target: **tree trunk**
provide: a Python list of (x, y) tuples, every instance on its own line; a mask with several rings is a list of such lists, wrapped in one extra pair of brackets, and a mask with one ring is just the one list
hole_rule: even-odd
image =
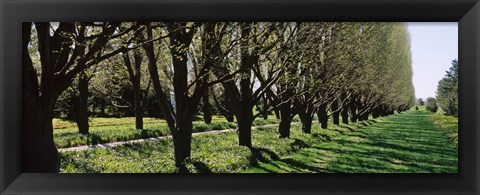
[(362, 120), (368, 120), (369, 118), (370, 112), (365, 112), (362, 116)]
[(349, 118), (348, 113), (348, 106), (344, 106), (346, 107), (343, 107), (341, 113), (342, 119), (342, 123), (347, 124), (349, 123), (348, 116)]
[(239, 109), (239, 113), (237, 118), (238, 128), (239, 145), (242, 146), (252, 147), (251, 136), (251, 131), (253, 114), (252, 109), (250, 106), (243, 106)]
[(244, 37), (240, 44), (242, 48), (241, 51), (241, 57), (240, 61), (242, 72), (241, 71), (240, 90), (241, 98), (240, 103), (237, 107), (238, 115), (237, 120), (238, 124), (239, 138), (239, 145), (242, 146), (252, 147), (251, 138), (251, 127), (253, 119), (253, 112), (252, 110), (255, 105), (253, 101), (253, 97), (250, 78), (251, 76), (251, 71), (254, 64), (257, 64), (254, 54), (248, 51), (250, 35), (251, 23), (243, 23), (241, 30), (241, 37)]
[(185, 159), (189, 158), (191, 155), (191, 145), (192, 127), (193, 127), (192, 123), (192, 119), (190, 116), (190, 120), (182, 120), (178, 121), (175, 133), (174, 139), (174, 145), (175, 163), (177, 167), (181, 166)]
[(349, 107), (351, 115), (351, 117), (350, 118), (353, 123), (357, 122), (358, 117), (357, 114), (357, 108), (353, 100), (352, 101), (351, 103), (350, 101), (350, 109)]
[(274, 111), (276, 119), (281, 119), (280, 114), (280, 113), (279, 109), (275, 109), (272, 111)]
[(79, 131), (79, 133), (84, 134), (84, 135), (89, 134), (88, 111), (88, 91), (89, 79), (84, 71), (80, 73), (79, 82), (79, 109), (77, 117), (77, 124)]
[(105, 100), (102, 99), (100, 103), (100, 115), (101, 117), (105, 117), (106, 115), (105, 109), (106, 105), (105, 104)]
[(143, 107), (141, 102), (142, 96), (141, 98), (140, 82), (140, 78), (138, 74), (135, 78), (135, 82), (133, 83), (134, 101), (134, 106), (135, 114), (136, 122), (135, 120), (136, 125), (136, 129), (143, 129)]
[(203, 104), (203, 113), (204, 121), (206, 124), (210, 124), (212, 120), (212, 114), (210, 108), (209, 96), (208, 87), (207, 89), (204, 93), (202, 98)]
[(292, 118), (291, 115), (291, 107), (289, 103), (285, 103), (284, 105), (281, 105), (279, 110), (280, 112), (280, 122), (278, 132), (279, 130), (279, 137), (282, 138), (288, 138), (290, 135), (290, 130)]
[(328, 116), (326, 106), (325, 104), (324, 104), (320, 106), (317, 112), (318, 118), (321, 125), (322, 130), (323, 129), (327, 129), (328, 127), (327, 122), (328, 124)]
[(333, 124), (338, 125), (339, 125), (339, 112), (337, 111), (338, 109), (338, 101), (337, 100), (333, 101), (333, 102), (331, 106), (331, 111), (333, 112), (332, 115), (333, 120)]
[(52, 123), (53, 109), (50, 113), (44, 110), (39, 102), (35, 101), (36, 97), (32, 96), (33, 94), (23, 91), (22, 98), (22, 166), (23, 172), (30, 173), (59, 173), (60, 162), (58, 156), (58, 152), (54, 144), (53, 137), (53, 130)]
[(302, 132), (308, 134), (312, 133), (311, 132), (311, 128), (313, 119), (313, 116), (309, 116), (309, 115), (305, 113), (299, 112), (299, 115), (302, 122)]
[(267, 95), (266, 93), (264, 97), (263, 106), (262, 115), (264, 120), (267, 120), (268, 118), (268, 111), (267, 113), (268, 106), (268, 102)]
[(380, 115), (381, 110), (380, 109), (378, 106), (377, 108), (373, 109), (372, 112), (372, 117), (374, 118), (378, 118)]

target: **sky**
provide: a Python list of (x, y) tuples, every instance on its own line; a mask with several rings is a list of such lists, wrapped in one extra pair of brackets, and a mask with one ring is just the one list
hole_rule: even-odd
[(417, 98), (423, 98), (424, 100), (428, 97), (435, 97), (438, 81), (442, 79), (445, 75), (445, 71), (451, 67), (451, 63), (453, 59), (458, 59), (458, 22), (413, 22), (411, 23), (407, 23), (411, 41), (412, 62), (413, 74), (413, 82), (415, 89), (415, 94)]

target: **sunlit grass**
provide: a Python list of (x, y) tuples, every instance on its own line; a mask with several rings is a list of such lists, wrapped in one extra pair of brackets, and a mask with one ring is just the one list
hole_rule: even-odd
[(430, 116), (430, 120), (438, 127), (443, 130), (446, 136), (454, 142), (458, 147), (458, 118), (452, 116), (448, 116), (437, 114)]
[(438, 128), (429, 121), (430, 112), (410, 110), (406, 113), (348, 125), (337, 125), (329, 124), (329, 129), (320, 129), (316, 121), (312, 128), (312, 134), (302, 134), (300, 124), (293, 125), (291, 131), (291, 138), (285, 139), (278, 138), (278, 127), (271, 127), (254, 129), (252, 137), (253, 148), (238, 146), (237, 132), (193, 136), (192, 144), (192, 158), (185, 162), (185, 166), (180, 169), (174, 166), (173, 149), (173, 144), (171, 139), (122, 145), (114, 148), (87, 150), (61, 153), (61, 172), (102, 173), (168, 173), (183, 172), (206, 173), (238, 173), (242, 172), (253, 173), (367, 173), (456, 173), (458, 169), (457, 150), (454, 143), (449, 140)]
[(253, 148), (238, 146), (238, 138), (236, 132), (229, 132), (225, 133), (194, 136), (192, 142), (192, 158), (185, 165), (185, 170), (180, 170), (174, 166), (173, 151), (173, 144), (171, 139), (160, 140), (155, 142), (146, 142), (122, 145), (114, 148), (102, 149), (91, 149), (83, 151), (64, 152), (60, 153), (62, 164), (61, 172), (108, 172), (137, 173), (167, 173), (184, 171), (191, 172), (210, 173), (234, 173), (241, 172), (250, 167), (274, 160), (278, 160), (282, 156), (292, 154), (302, 149), (324, 141), (330, 140), (334, 137), (350, 131), (350, 129), (363, 127), (368, 123), (364, 122), (340, 127), (329, 124), (332, 128), (328, 130), (324, 130), (319, 128), (318, 124), (314, 125), (312, 131), (309, 135), (302, 133), (300, 124), (293, 125), (291, 131), (291, 138), (287, 139), (279, 139), (277, 127), (254, 128), (252, 138)]
[[(151, 124), (145, 124), (143, 130), (135, 129), (135, 125), (123, 125), (101, 126), (96, 126), (90, 127), (89, 134), (85, 135), (78, 133), (78, 128), (54, 129), (54, 142), (57, 148), (63, 148), (84, 145), (89, 145), (114, 142), (119, 141), (124, 141), (145, 138), (149, 138), (170, 135), (170, 131), (166, 123), (162, 122)], [(193, 122), (193, 133), (217, 130), (231, 129), (237, 127), (236, 123), (217, 120), (211, 122), (211, 124), (206, 124), (202, 121), (197, 121)], [(278, 119), (266, 119), (268, 120), (258, 119), (253, 122), (253, 125), (259, 126), (278, 123)]]
[(358, 131), (352, 131), (342, 136), (336, 137), (330, 142), (326, 142), (304, 149), (297, 153), (269, 163), (261, 164), (257, 167), (248, 170), (245, 172), (254, 173), (310, 172), (343, 173), (457, 173), (458, 169), (458, 154), (454, 143), (444, 136), (441, 130), (436, 127), (429, 120), (430, 113), (426, 111), (409, 111), (409, 112), (390, 117), (383, 118), (373, 125), (366, 127)]

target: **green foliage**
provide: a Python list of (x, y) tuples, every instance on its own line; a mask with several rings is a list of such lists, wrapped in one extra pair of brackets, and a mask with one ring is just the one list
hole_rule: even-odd
[(438, 110), (438, 106), (437, 101), (436, 99), (432, 97), (428, 97), (426, 103), (426, 110), (428, 110), (428, 111), (436, 113)]
[(430, 120), (438, 127), (443, 130), (446, 136), (451, 140), (458, 146), (458, 118), (451, 116), (446, 116), (437, 114), (435, 115), (430, 116)]
[(425, 104), (425, 103), (422, 98), (418, 98), (416, 102), (416, 105), (420, 106), (424, 106)]
[(445, 115), (450, 116), (458, 117), (458, 62), (456, 59), (452, 61), (452, 66), (446, 73), (445, 77), (439, 81), (437, 88), (437, 94), (436, 98), (438, 102), (438, 105), (441, 109)]

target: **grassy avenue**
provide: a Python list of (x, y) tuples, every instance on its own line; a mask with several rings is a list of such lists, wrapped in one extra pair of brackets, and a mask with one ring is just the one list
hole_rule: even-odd
[[(450, 118), (445, 118), (424, 110), (416, 111), (412, 109), (401, 114), (345, 125), (329, 125), (329, 129), (320, 129), (318, 125), (312, 126), (312, 134), (308, 135), (301, 132), (301, 125), (297, 124), (292, 126), (292, 136), (288, 139), (277, 139), (277, 127), (269, 127), (254, 129), (252, 139), (254, 145), (250, 148), (236, 145), (236, 132), (228, 132), (217, 134), (208, 134), (195, 136), (192, 141), (192, 157), (186, 161), (184, 167), (177, 168), (173, 159), (173, 144), (171, 139), (122, 145), (112, 148), (103, 148), (80, 151), (62, 152), (60, 155), (62, 162), (61, 172), (144, 172), (148, 173), (165, 172), (195, 172), (200, 173), (221, 172), (236, 173), (240, 172), (255, 173), (277, 173), (300, 172), (313, 173), (317, 172), (338, 173), (400, 173), (404, 172), (415, 173), (448, 173), (457, 171), (457, 157), (456, 138), (458, 134), (451, 125), (457, 123)], [(128, 140), (140, 137), (152, 137), (164, 134), (158, 133), (146, 134), (140, 131), (140, 134), (122, 138), (118, 140)], [(198, 132), (232, 127), (218, 120), (219, 127), (202, 129)], [(111, 134), (114, 139), (117, 134), (107, 131), (107, 125), (98, 129), (103, 129), (106, 135)], [(65, 139), (56, 139), (56, 143), (60, 142), (65, 143)], [(110, 142), (113, 140), (105, 140), (99, 142)], [(58, 133), (70, 130), (58, 130)], [(257, 122), (259, 126), (266, 123)], [(271, 119), (268, 124), (275, 123)], [(77, 145), (84, 145), (80, 141)]]

